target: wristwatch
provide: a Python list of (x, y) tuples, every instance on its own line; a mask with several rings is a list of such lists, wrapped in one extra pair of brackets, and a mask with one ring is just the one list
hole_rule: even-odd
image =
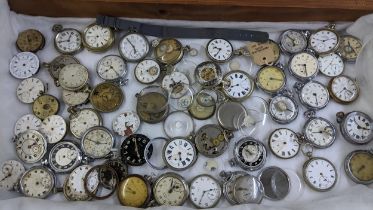
[(366, 144), (370, 142), (373, 138), (372, 126), (373, 120), (366, 114), (362, 112), (358, 111), (354, 111), (347, 113), (339, 112), (335, 115), (337, 115), (337, 121), (340, 125), (340, 130), (344, 138), (349, 142), (355, 144)]

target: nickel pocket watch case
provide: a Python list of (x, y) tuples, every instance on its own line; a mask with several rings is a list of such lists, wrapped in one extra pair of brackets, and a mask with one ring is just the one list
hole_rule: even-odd
[(349, 178), (355, 182), (355, 183), (368, 185), (372, 183), (373, 183), (373, 155), (372, 151), (366, 150), (355, 150), (348, 154), (345, 159), (344, 163), (344, 167), (345, 171)]
[(234, 182), (233, 192), (233, 196), (237, 203), (240, 204), (246, 204), (253, 203), (260, 204), (264, 196), (264, 190), (263, 185), (260, 180), (256, 177), (249, 174), (247, 174), (236, 178)]
[(336, 138), (336, 129), (334, 125), (329, 121), (324, 118), (320, 117), (316, 117), (314, 116), (314, 112), (308, 115), (310, 116), (305, 116), (309, 118), (306, 122), (303, 127), (303, 133), (305, 140), (309, 143), (314, 147), (321, 149), (327, 148), (331, 146), (334, 142)]
[(152, 45), (154, 48), (154, 55), (156, 60), (160, 63), (167, 66), (171, 66), (177, 64), (183, 57), (186, 51), (187, 52), (197, 51), (194, 49), (192, 49), (188, 46), (183, 46), (180, 41), (174, 38), (164, 38), (166, 39), (156, 40), (152, 41)]
[(274, 201), (283, 200), (289, 193), (291, 185), (290, 179), (288, 175), (285, 171), (280, 168), (275, 166), (270, 166), (272, 167), (267, 167), (263, 169), (260, 173), (258, 177), (263, 186), (264, 192), (264, 197)]
[(82, 38), (83, 38), (83, 44), (86, 49), (93, 52), (102, 52), (106, 51), (110, 49), (114, 43), (115, 35), (113, 31), (110, 27), (106, 27), (93, 23), (86, 27), (84, 30)]
[(208, 119), (214, 115), (216, 108), (216, 106), (218, 99), (216, 92), (214, 92), (206, 90), (201, 90), (196, 94), (194, 95), (192, 103), (189, 107), (188, 109), (188, 113), (194, 118), (200, 120), (204, 120)]
[(156, 82), (159, 78), (161, 74), (162, 69), (163, 69), (158, 62), (152, 59), (143, 59), (143, 60), (139, 62), (136, 66), (134, 70), (134, 74), (137, 81), (143, 84), (150, 84)]
[(242, 176), (247, 175), (247, 173), (243, 171), (237, 171), (231, 172), (221, 171), (219, 175), (224, 179), (223, 185), (222, 188), (223, 194), (226, 200), (232, 205), (236, 205), (239, 203), (235, 200), (234, 195), (234, 185), (237, 178)]
[(317, 75), (319, 71), (319, 66), (317, 57), (310, 51), (304, 51), (292, 55), (290, 59), (289, 58), (288, 66), (289, 72), (296, 78), (300, 80), (310, 80), (317, 76)]
[(150, 48), (149, 42), (147, 38), (143, 35), (134, 31), (130, 31), (124, 35), (121, 39), (118, 46), (120, 55), (124, 58), (125, 61), (130, 62), (137, 62), (143, 59), (149, 54)]
[(54, 40), (54, 46), (57, 51), (62, 54), (68, 54), (70, 55), (75, 54), (79, 52), (83, 49), (83, 43), (82, 39), (81, 34), (78, 30), (71, 28), (65, 28), (64, 29), (62, 25), (57, 24), (52, 27), (52, 31), (56, 33)]
[(214, 178), (211, 176), (207, 174), (202, 174), (193, 178), (189, 185), (190, 192), (189, 199), (196, 208), (202, 209), (215, 207), (219, 202), (221, 198), (222, 194), (222, 189), (219, 182)]
[(283, 159), (287, 159), (295, 157), (298, 153), (300, 149), (301, 145), (298, 136), (294, 131), (287, 128), (278, 128), (271, 133), (269, 137), (268, 144), (270, 149), (274, 155), (278, 157)]
[(294, 87), (299, 96), (299, 100), (301, 103), (303, 105), (308, 109), (316, 111), (324, 108), (328, 105), (330, 98), (328, 89), (322, 84), (320, 82), (314, 81), (310, 81), (306, 83), (295, 82)]
[(61, 141), (57, 143), (50, 149), (48, 157), (42, 163), (46, 166), (53, 170), (56, 173), (68, 173), (72, 171), (83, 162), (83, 157), (82, 153), (80, 149), (76, 144), (71, 141)]
[(228, 101), (221, 104), (219, 106), (216, 112), (216, 117), (220, 126), (226, 130), (235, 131), (239, 129), (240, 129), (240, 125), (243, 125), (244, 118), (241, 117), (247, 115), (247, 113), (246, 109), (241, 103), (237, 102)]
[(336, 32), (335, 28), (335, 24), (331, 24), (323, 28), (321, 28), (311, 33), (309, 37), (309, 47), (319, 55), (322, 55), (327, 54), (333, 52), (337, 50), (340, 42), (340, 37), (338, 33)]
[(293, 54), (298, 53), (303, 51), (307, 48), (308, 44), (308, 39), (309, 33), (308, 31), (304, 31), (293, 29), (288, 29), (290, 30), (283, 31), (279, 39), (279, 45), (282, 51), (288, 54)]
[(110, 82), (112, 82), (120, 86), (127, 84), (128, 79), (125, 79), (126, 74), (127, 76), (128, 70), (127, 63), (120, 56), (114, 55), (106, 55), (106, 56), (99, 60), (96, 67), (96, 71), (99, 77), (104, 80)]
[(362, 112), (358, 111), (354, 111), (347, 113), (339, 112), (336, 114), (337, 118), (337, 121), (340, 125), (340, 130), (344, 139), (353, 144), (366, 144), (372, 141), (373, 137), (372, 126), (373, 120), (366, 114)]
[(232, 166), (236, 166), (236, 165), (244, 169), (249, 171), (253, 171), (258, 170), (263, 167), (266, 161), (267, 156), (267, 152), (265, 147), (264, 144), (257, 140), (251, 137), (245, 137), (236, 142), (234, 148), (234, 158), (229, 161), (229, 162)]
[(169, 168), (176, 171), (182, 171), (187, 169), (193, 166), (196, 161), (198, 156), (197, 151), (194, 144), (189, 140), (183, 137), (177, 137), (172, 139), (165, 144), (163, 148), (162, 155), (164, 161), (168, 167)]
[(255, 84), (254, 80), (252, 79), (250, 75), (243, 71), (239, 70), (233, 70), (235, 71), (230, 71), (225, 74), (222, 79), (222, 91), (225, 95), (225, 96), (234, 101), (242, 101), (250, 97), (254, 90)]
[(326, 76), (331, 77), (335, 77), (340, 75), (343, 73), (345, 66), (344, 62), (340, 54), (336, 53), (330, 53), (328, 54), (322, 55), (318, 57), (319, 71)]
[(280, 124), (287, 124), (293, 121), (297, 118), (299, 112), (299, 108), (297, 103), (296, 102), (293, 97), (293, 94), (288, 91), (284, 91), (274, 96), (270, 99), (269, 100), (269, 113), (272, 119), (276, 122)]

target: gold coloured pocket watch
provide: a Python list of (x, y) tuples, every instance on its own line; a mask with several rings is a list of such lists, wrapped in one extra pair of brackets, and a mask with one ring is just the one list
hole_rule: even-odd
[(256, 75), (256, 83), (259, 88), (266, 92), (270, 94), (275, 94), (279, 92), (285, 88), (286, 84), (286, 76), (282, 68), (277, 66), (265, 66), (258, 70), (258, 71)]
[(138, 207), (146, 207), (150, 201), (151, 197), (152, 191), (150, 183), (148, 179), (140, 175), (134, 174), (132, 174), (127, 176), (124, 180), (120, 182), (117, 191), (118, 199), (123, 206)]
[(90, 97), (90, 101), (93, 107), (97, 110), (101, 112), (112, 112), (118, 110), (121, 105), (123, 102), (125, 97), (121, 88), (118, 86), (112, 83), (108, 82), (104, 82), (99, 84), (91, 91)]
[(190, 52), (192, 56), (193, 55), (197, 54), (196, 50), (192, 49), (188, 46), (184, 47), (181, 43), (181, 42), (176, 39), (172, 38), (168, 38), (160, 40), (155, 40), (151, 43), (154, 48), (154, 54), (155, 58), (158, 62), (167, 66), (173, 65), (179, 62), (183, 57), (185, 52)]
[(115, 36), (113, 30), (109, 27), (100, 26), (100, 25), (93, 23), (88, 26), (85, 29), (83, 33), (83, 41), (84, 47), (93, 52), (104, 52), (110, 49), (113, 45)]
[(32, 52), (34, 53), (42, 49), (44, 49), (43, 48), (45, 44), (45, 39), (42, 33), (39, 31), (35, 29), (28, 29), (19, 33), (16, 41), (16, 45), (18, 49), (22, 52)]

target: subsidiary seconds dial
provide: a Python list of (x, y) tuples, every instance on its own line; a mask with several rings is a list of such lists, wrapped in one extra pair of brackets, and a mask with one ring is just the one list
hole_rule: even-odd
[(233, 52), (233, 47), (231, 43), (227, 40), (217, 38), (219, 39), (213, 39), (209, 41), (206, 48), (207, 54), (210, 59), (216, 62), (225, 62), (232, 58)]

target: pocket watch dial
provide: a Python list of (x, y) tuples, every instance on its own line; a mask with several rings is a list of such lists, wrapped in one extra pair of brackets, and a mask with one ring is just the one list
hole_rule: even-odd
[(267, 42), (249, 42), (247, 45), (247, 49), (249, 52), (253, 63), (259, 66), (268, 65), (272, 65), (276, 64), (280, 57), (280, 49), (278, 44), (272, 40), (268, 40)]
[(189, 84), (190, 83), (188, 77), (184, 74), (180, 72), (173, 72), (170, 74), (165, 76), (162, 81), (162, 86), (163, 88), (171, 93), (171, 97), (174, 98), (179, 98), (183, 96), (188, 90)]
[(351, 152), (346, 158), (345, 163), (345, 169), (348, 176), (355, 182), (361, 184), (369, 184), (373, 182), (373, 155), (371, 152), (364, 150), (359, 150)]
[[(70, 173), (67, 177), (64, 184), (63, 189), (64, 194), (67, 200), (72, 201), (83, 201), (90, 200), (91, 198), (86, 190), (84, 186), (85, 184), (84, 180), (88, 171), (93, 167), (89, 165), (82, 165), (80, 166), (79, 166)], [(99, 184), (98, 175), (97, 171), (93, 171), (87, 179), (88, 183), (87, 184), (89, 190), (94, 192), (97, 188)]]
[(93, 127), (88, 130), (87, 130), (82, 139), (82, 148), (85, 154), (90, 157), (95, 158), (103, 158), (110, 153), (112, 148), (113, 148), (114, 142), (114, 138), (112, 134), (111, 134), (109, 130), (103, 127)]
[(319, 54), (326, 54), (334, 51), (338, 46), (339, 42), (339, 38), (337, 34), (333, 31), (326, 29), (321, 29), (323, 30), (319, 30), (311, 35), (309, 39), (309, 46)]
[(257, 86), (266, 92), (271, 93), (275, 93), (281, 90), (285, 86), (286, 82), (286, 77), (282, 69), (272, 66), (267, 66), (265, 67), (260, 69), (257, 73)]
[(33, 29), (27, 29), (27, 30), (20, 32), (18, 35), (16, 43), (18, 49), (22, 52), (35, 52), (42, 49), (44, 47), (45, 43), (45, 39), (43, 35), (40, 31)]
[(41, 125), (40, 130), (45, 136), (48, 143), (52, 144), (56, 143), (61, 140), (65, 136), (66, 132), (66, 123), (64, 119), (60, 116), (56, 115), (51, 115), (44, 119)]
[(115, 171), (118, 177), (118, 180), (121, 181), (127, 176), (128, 176), (128, 169), (127, 165), (122, 162), (121, 160), (117, 159), (113, 160), (108, 160), (105, 164), (113, 168)]
[(264, 190), (262, 185), (260, 181), (255, 177), (251, 175), (247, 174), (248, 175), (241, 176), (236, 179), (234, 186), (234, 197), (238, 204), (256, 203), (260, 203), (262, 199), (264, 194)]
[(350, 61), (355, 61), (360, 52), (362, 48), (362, 44), (360, 40), (356, 37), (350, 36), (351, 35), (347, 35), (342, 37), (340, 42), (338, 51), (345, 60)]
[(318, 61), (320, 72), (327, 76), (332, 77), (338, 76), (338, 75), (342, 74), (342, 73), (344, 69), (344, 63), (341, 57), (338, 55), (334, 53), (331, 53), (323, 56), (319, 56)]
[(155, 47), (154, 52), (155, 57), (157, 61), (163, 64), (167, 65), (171, 65), (175, 64), (179, 62), (183, 56), (184, 52), (182, 51), (184, 50), (182, 45), (178, 40), (171, 38), (167, 39), (164, 39), (160, 40), (158, 45)]
[(232, 57), (233, 53), (233, 47), (231, 43), (227, 40), (223, 39), (213, 39), (209, 41), (207, 45), (206, 50), (208, 57), (214, 61), (219, 62), (225, 62), (229, 60)]
[(247, 169), (251, 171), (260, 169), (264, 164), (266, 161), (266, 150), (263, 144), (256, 140), (249, 138), (243, 138), (236, 144), (234, 154), (235, 152), (235, 157), (238, 162), (239, 166), (240, 166), (245, 169)]
[(241, 100), (245, 99), (251, 95), (254, 89), (254, 83), (248, 74), (243, 71), (229, 71), (223, 78), (223, 90), (225, 94), (226, 95), (230, 98), (234, 100)]
[(156, 61), (149, 59), (144, 59), (136, 65), (135, 70), (135, 76), (137, 80), (141, 83), (145, 84), (149, 84), (155, 82), (158, 78), (160, 75), (161, 70), (159, 65)]
[(282, 95), (278, 95), (274, 97), (270, 100), (269, 107), (269, 112), (273, 120), (281, 124), (289, 123), (297, 118), (298, 114), (298, 107), (294, 100), (292, 98)]
[(222, 77), (222, 73), (221, 69), (219, 65), (215, 63), (210, 61), (206, 61), (201, 63), (196, 67), (194, 75), (198, 83), (205, 87), (213, 87), (217, 85), (221, 82)]
[(312, 78), (316, 76), (318, 72), (318, 62), (317, 58), (313, 55), (309, 53), (305, 52), (301, 52), (301, 53), (296, 54), (290, 59), (289, 64), (289, 68), (291, 73), (297, 78), (303, 80)]
[(102, 51), (107, 49), (111, 47), (114, 41), (114, 34), (112, 30), (108, 27), (104, 27), (96, 24), (92, 24), (85, 29), (83, 37), (84, 41), (85, 44), (87, 48), (93, 51)]
[(206, 174), (204, 175), (200, 175), (196, 177), (191, 181), (190, 186), (190, 199), (194, 206), (198, 208), (211, 208), (217, 205), (220, 200), (222, 194), (222, 190), (220, 185), (217, 180), (216, 180), (212, 177)]
[(333, 144), (336, 137), (336, 131), (334, 125), (330, 122), (323, 118), (318, 117), (316, 118), (312, 118), (306, 122), (303, 129), (306, 139), (314, 146), (318, 148), (326, 148), (332, 145)]
[(30, 77), (37, 73), (39, 69), (39, 60), (36, 54), (29, 52), (23, 52), (16, 54), (11, 60), (9, 67), (10, 72), (12, 76), (18, 79), (25, 79)]
[(93, 107), (97, 110), (101, 112), (112, 112), (117, 110), (122, 104), (124, 100), (124, 95), (121, 88), (114, 84), (108, 82), (104, 82), (97, 85), (92, 91), (90, 95), (90, 101)]
[(117, 193), (120, 203), (125, 206), (136, 207), (145, 207), (149, 201), (150, 200), (151, 190), (150, 185), (146, 179), (139, 175), (136, 175), (132, 174), (128, 176), (122, 181), (121, 181), (118, 187), (118, 193)]
[(18, 85), (16, 93), (19, 100), (24, 103), (33, 103), (36, 98), (43, 94), (44, 90), (44, 86), (41, 80), (40, 80), (36, 78), (29, 78), (24, 80)]
[(306, 48), (308, 43), (307, 42), (306, 36), (301, 32), (296, 30), (287, 30), (282, 33), (280, 39), (280, 45), (283, 51), (287, 52), (288, 53), (298, 53), (302, 51)]
[(22, 133), (17, 136), (15, 141), (16, 151), (17, 156), (24, 162), (27, 163), (35, 163), (41, 160), (46, 152), (47, 148), (47, 143), (43, 135), (39, 132), (35, 130), (29, 130)]
[(60, 70), (59, 75), (59, 83), (63, 89), (74, 91), (74, 90), (78, 90), (85, 86), (88, 80), (89, 74), (88, 76), (88, 71), (86, 67), (80, 64), (70, 64), (65, 66)]
[(198, 152), (205, 156), (210, 157), (216, 157), (222, 155), (227, 148), (228, 146), (228, 139), (226, 135), (225, 131), (218, 126), (214, 124), (203, 125), (196, 133), (194, 139)]
[[(140, 134), (133, 134), (129, 136), (122, 142), (120, 153), (123, 162), (129, 165), (134, 166), (140, 166), (146, 163), (146, 161), (144, 155), (144, 151), (146, 146), (150, 140), (147, 136)], [(150, 146), (147, 153), (147, 155), (149, 160), (151, 156), (153, 151), (153, 147), (151, 146)]]
[(78, 138), (81, 138), (85, 132), (89, 129), (93, 127), (102, 125), (102, 119), (100, 115), (95, 111), (92, 109), (87, 108), (79, 110), (76, 114), (72, 114), (70, 118), (70, 130), (73, 135)]
[(74, 144), (70, 142), (63, 141), (58, 143), (53, 147), (49, 153), (49, 157), (48, 162), (52, 170), (56, 172), (57, 173), (63, 173), (71, 171), (78, 166), (81, 162), (82, 158), (80, 149)]
[(291, 158), (297, 155), (299, 151), (300, 147), (300, 145), (298, 142), (298, 138), (295, 132), (289, 129), (285, 128), (279, 128), (272, 132), (272, 133), (269, 138), (269, 146), (273, 154), (280, 158), (287, 159)]
[(342, 75), (332, 79), (330, 82), (329, 87), (331, 95), (337, 102), (346, 103), (350, 103), (356, 100), (359, 95), (359, 88), (356, 82), (351, 78), (347, 76)]
[(119, 45), (119, 51), (122, 57), (127, 61), (133, 62), (138, 61), (144, 58), (145, 58), (149, 51), (150, 47), (149, 48), (149, 43), (145, 36), (142, 35), (137, 33), (129, 33), (122, 37), (120, 42)]
[(39, 130), (41, 126), (42, 122), (41, 120), (34, 115), (32, 114), (27, 114), (18, 119), (15, 125), (14, 131), (15, 135), (17, 135), (24, 132), (28, 130)]
[(47, 67), (49, 72), (51, 76), (54, 80), (58, 80), (60, 70), (65, 66), (71, 64), (79, 64), (79, 61), (74, 57), (70, 55), (60, 55), (55, 58), (49, 63), (43, 63), (43, 65)]
[(195, 163), (197, 156), (196, 150), (193, 144), (188, 140), (179, 138), (174, 138), (176, 139), (171, 140), (166, 144), (164, 145), (163, 152), (163, 158), (165, 162), (171, 169), (176, 170), (184, 170), (190, 167)]
[(140, 119), (138, 115), (134, 112), (124, 112), (117, 116), (113, 121), (112, 128), (113, 126), (113, 131), (117, 133), (118, 135), (123, 136), (128, 136), (133, 134), (137, 131), (140, 126)]
[(171, 138), (179, 137), (181, 136), (186, 137), (191, 136), (194, 130), (194, 122), (192, 118), (186, 113), (182, 111), (176, 111), (171, 113), (170, 113), (166, 119), (165, 120), (163, 125), (166, 135)]
[(303, 167), (303, 176), (307, 185), (308, 185), (313, 189), (317, 191), (327, 191), (333, 188), (336, 183), (337, 179), (337, 173), (334, 165), (329, 161), (323, 158), (312, 158), (306, 162)]
[(62, 92), (62, 98), (66, 105), (67, 104), (69, 106), (75, 106), (83, 104), (87, 102), (90, 94), (91, 93), (87, 90), (82, 90), (72, 91), (63, 89)]
[(43, 120), (49, 116), (56, 114), (59, 110), (59, 101), (54, 96), (48, 95), (40, 95), (34, 102), (32, 108), (34, 115)]
[(197, 94), (194, 98), (192, 103), (188, 109), (189, 114), (194, 118), (198, 119), (199, 120), (205, 120), (213, 116), (215, 112), (216, 108), (216, 103), (212, 103), (211, 106), (206, 106), (202, 105), (197, 101), (202, 101), (205, 99), (209, 98), (211, 97), (207, 94), (203, 93), (199, 94)]
[(14, 188), (18, 182), (20, 178), (25, 171), (23, 164), (15, 160), (8, 160), (4, 162), (3, 162), (1, 166), (0, 177), (0, 190), (8, 190), (6, 191), (14, 190)]
[(52, 191), (54, 189), (55, 183), (55, 177), (53, 173), (48, 169), (44, 167), (40, 166), (35, 166), (37, 167), (32, 167), (32, 168), (25, 172), (21, 178), (20, 183), (21, 191), (25, 196), (29, 197), (40, 198), (44, 198), (48, 196)]
[(324, 108), (328, 103), (329, 101), (329, 93), (327, 89), (321, 83), (313, 81), (309, 81), (311, 82), (306, 83), (301, 90), (300, 95), (300, 99), (303, 104), (316, 110)]
[(99, 76), (100, 77), (105, 80), (117, 80), (125, 76), (127, 72), (127, 67), (125, 61), (120, 57), (116, 55), (109, 55), (104, 57), (98, 62), (97, 67), (97, 72)]
[(158, 178), (154, 185), (153, 190), (154, 197), (156, 201), (159, 205), (174, 206), (181, 206), (186, 200), (189, 194), (189, 189), (184, 179), (180, 176), (176, 174), (171, 172), (172, 173), (167, 173)]
[(74, 29), (63, 29), (62, 31), (57, 34), (54, 40), (55, 46), (57, 50), (58, 51), (63, 54), (73, 54), (81, 50), (82, 46), (82, 40), (80, 32)]
[(345, 139), (346, 139), (353, 143), (360, 144), (365, 144), (369, 142), (373, 139), (373, 128), (372, 123), (373, 125), (373, 120), (367, 115), (361, 112), (352, 112), (347, 115), (341, 125), (342, 134), (344, 135)]

